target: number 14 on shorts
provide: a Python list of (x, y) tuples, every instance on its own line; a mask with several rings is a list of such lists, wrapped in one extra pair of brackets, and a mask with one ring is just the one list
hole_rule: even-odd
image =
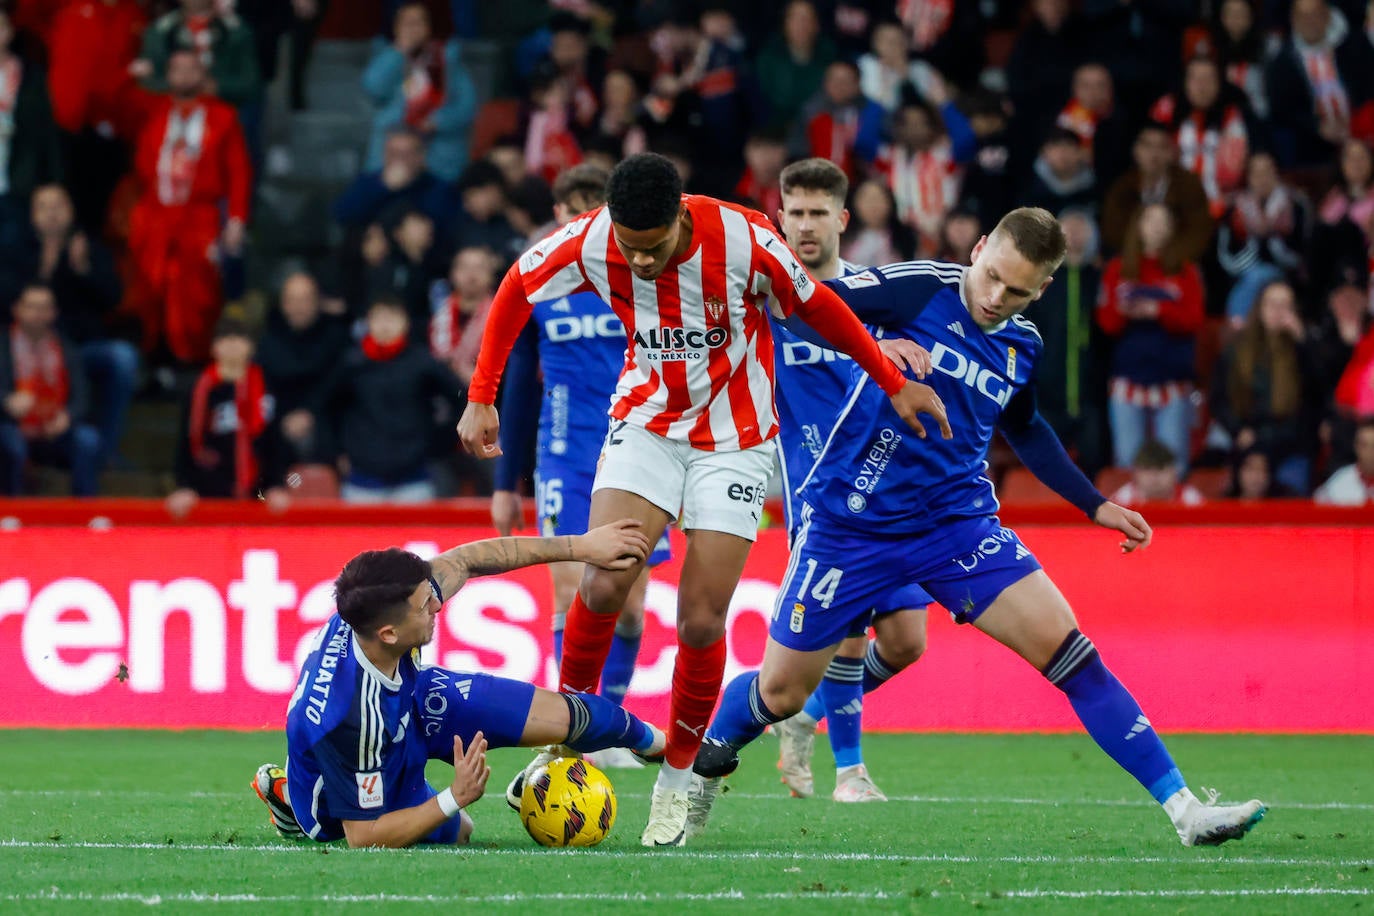
[(802, 633), (805, 610), (805, 601), (808, 596), (816, 601), (822, 609), (829, 609), (834, 600), (843, 575), (843, 569), (829, 567), (817, 577), (820, 568), (814, 558), (807, 558), (805, 562), (805, 572), (796, 592), (797, 601), (793, 605), (788, 628), (795, 633)]

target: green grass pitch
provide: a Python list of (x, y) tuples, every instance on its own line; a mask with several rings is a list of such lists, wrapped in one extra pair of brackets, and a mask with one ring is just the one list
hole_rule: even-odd
[[(791, 800), (776, 780), (776, 741), (767, 736), (751, 748), (716, 809), (710, 833), (681, 850), (646, 850), (639, 847), (652, 771), (611, 771), (621, 808), (613, 833), (600, 847), (582, 852), (535, 847), (503, 800), (504, 782), (528, 757), (524, 751), (495, 751), (488, 795), (472, 807), (478, 841), (469, 848), (369, 851), (279, 840), (247, 784), (258, 763), (283, 758), (283, 737), (266, 732), (0, 732), (0, 913), (144, 912), (154, 903), (164, 912), (376, 912), (379, 903), (396, 912), (614, 912), (761, 913), (947, 912), (1280, 913), (1370, 912), (1374, 905), (1374, 737), (1171, 736), (1170, 748), (1194, 787), (1217, 786), (1230, 801), (1259, 796), (1271, 806), (1268, 816), (1245, 840), (1210, 849), (1183, 849), (1160, 810), (1084, 736), (882, 735), (865, 739), (869, 768), (891, 799), (887, 804), (837, 805), (827, 799), (834, 772), (822, 738), (817, 750), (818, 799)], [(434, 764), (430, 781), (443, 785), (448, 767)]]

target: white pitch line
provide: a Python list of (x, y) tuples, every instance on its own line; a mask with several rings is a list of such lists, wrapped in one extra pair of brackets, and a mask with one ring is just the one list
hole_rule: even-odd
[[(690, 849), (666, 849), (653, 852), (601, 849), (540, 850), (535, 848), (498, 848), (431, 846), (416, 850), (422, 854), (496, 858), (511, 856), (526, 858), (532, 855), (566, 855), (613, 859), (640, 859), (646, 856), (666, 856), (699, 860), (818, 861), (882, 862), (968, 864), (994, 863), (1028, 865), (1160, 864), (1178, 866), (1197, 864), (1210, 869), (1227, 865), (1246, 865), (1347, 868), (1374, 867), (1374, 859), (1350, 859), (1248, 856), (1217, 858), (1201, 854), (1194, 856), (1074, 856), (1035, 855), (991, 856), (841, 852), (759, 851), (714, 851)], [(157, 850), (177, 852), (251, 852), (305, 854), (318, 851), (322, 846), (302, 842), (267, 845), (31, 841), (11, 839), (0, 841), (0, 849), (44, 849)], [(355, 855), (387, 855), (389, 850), (365, 849), (348, 851)]]
[[(729, 890), (703, 893), (544, 893), (485, 895), (413, 895), (391, 894), (329, 895), (263, 895), (244, 893), (225, 894), (190, 892), (159, 894), (62, 892), (58, 891), (2, 895), (0, 899), (12, 902), (134, 902), (150, 905), (170, 903), (228, 904), (378, 903), (489, 904), (547, 902), (622, 902), (633, 903), (813, 900), (914, 900), (920, 896), (941, 897), (946, 895), (935, 889), (919, 895), (902, 892), (866, 891), (841, 891), (751, 892)], [(1051, 898), (1068, 899), (1157, 898), (1350, 897), (1374, 895), (1374, 889), (1310, 887), (1242, 888), (1231, 891), (1215, 889), (1169, 889), (1151, 890), (1129, 889), (1061, 890), (1039, 888), (989, 892), (989, 898)]]
[[(889, 796), (889, 801), (922, 804), (1040, 806), (1051, 807), (1151, 807), (1152, 803), (1145, 800), (1072, 798), (1058, 799), (1015, 797), (971, 797), (911, 795), (907, 796)], [(140, 790), (13, 790), (0, 790), (0, 796), (73, 797), (108, 797), (121, 799), (139, 797), (173, 798), (244, 798), (243, 792), (196, 791), (181, 793)], [(1374, 803), (1269, 801), (1272, 809), (1303, 810), (1374, 811)], [(778, 801), (794, 805), (797, 801), (786, 794), (730, 792), (730, 798), (752, 801)], [(644, 800), (649, 798), (648, 793), (618, 792), (618, 798)]]

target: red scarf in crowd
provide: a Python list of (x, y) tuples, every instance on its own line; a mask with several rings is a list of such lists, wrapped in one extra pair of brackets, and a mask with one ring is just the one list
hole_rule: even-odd
[(11, 326), (10, 345), (14, 369), (14, 387), (16, 392), (25, 391), (34, 396), (34, 406), (19, 422), (21, 432), (30, 437), (40, 435), (44, 427), (66, 408), (70, 391), (69, 378), (61, 345), (55, 333), (36, 341), (25, 334), (16, 326)]
[(446, 83), (444, 48), (438, 41), (432, 42), (421, 51), (419, 55), (408, 63), (403, 87), (405, 98), (404, 120), (407, 125), (422, 130), (433, 113), (444, 104)]
[[(258, 366), (250, 365), (245, 373), (235, 384), (235, 399), (237, 418), (235, 433), (235, 495), (241, 499), (250, 496), (257, 482), (258, 471), (254, 442), (265, 430), (268, 421), (263, 408), (266, 392), (263, 374)], [(192, 394), (189, 428), (190, 447), (193, 459), (200, 467), (213, 468), (218, 464), (221, 456), (205, 444), (210, 392), (223, 381), (217, 367), (212, 364), (199, 377)]]
[(384, 344), (377, 341), (372, 335), (368, 334), (361, 340), (361, 348), (368, 359), (381, 362), (393, 359), (405, 350), (409, 342), (407, 337), (403, 335), (393, 342)]

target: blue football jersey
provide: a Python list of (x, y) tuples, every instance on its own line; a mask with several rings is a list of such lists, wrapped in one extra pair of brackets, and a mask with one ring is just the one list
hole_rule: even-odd
[(994, 515), (999, 505), (987, 474), (986, 453), (1001, 415), (1014, 396), (1030, 387), (1043, 345), (1033, 323), (1019, 315), (986, 332), (974, 324), (962, 297), (965, 267), (921, 260), (889, 265), (827, 282), (863, 320), (914, 341), (930, 350), (935, 371), (926, 380), (944, 401), (954, 438), (944, 441), (932, 419), (922, 417), (928, 436), (923, 440), (897, 415), (883, 391), (865, 375), (856, 373), (821, 456), (800, 488), (802, 496), (819, 514), (835, 522), (864, 530), (906, 534), (934, 529), (942, 520)]
[(401, 660), (394, 678), (387, 677), (363, 655), (350, 627), (336, 613), (320, 630), (305, 661), (287, 713), (288, 794), (299, 823), (309, 836), (320, 841), (343, 837), (342, 820), (373, 820), (387, 812), (419, 803), (433, 793), (424, 779), (426, 748), (419, 728), (412, 724), (417, 667), (413, 654)]
[(578, 449), (588, 454), (593, 462), (600, 450), (608, 425), (608, 409), (625, 361), (626, 337), (622, 322), (595, 293), (585, 292), (534, 305), (531, 322), (537, 333), (538, 359), (543, 378), (543, 396), (539, 416), (538, 445), (540, 456), (561, 456)]
[[(796, 523), (795, 489), (804, 479), (819, 455), (850, 384), (854, 363), (848, 355), (802, 339), (774, 317), (772, 323), (775, 351), (775, 401), (779, 417), (778, 450), (787, 526), (790, 532)], [(859, 272), (860, 267), (841, 260), (841, 277)]]

